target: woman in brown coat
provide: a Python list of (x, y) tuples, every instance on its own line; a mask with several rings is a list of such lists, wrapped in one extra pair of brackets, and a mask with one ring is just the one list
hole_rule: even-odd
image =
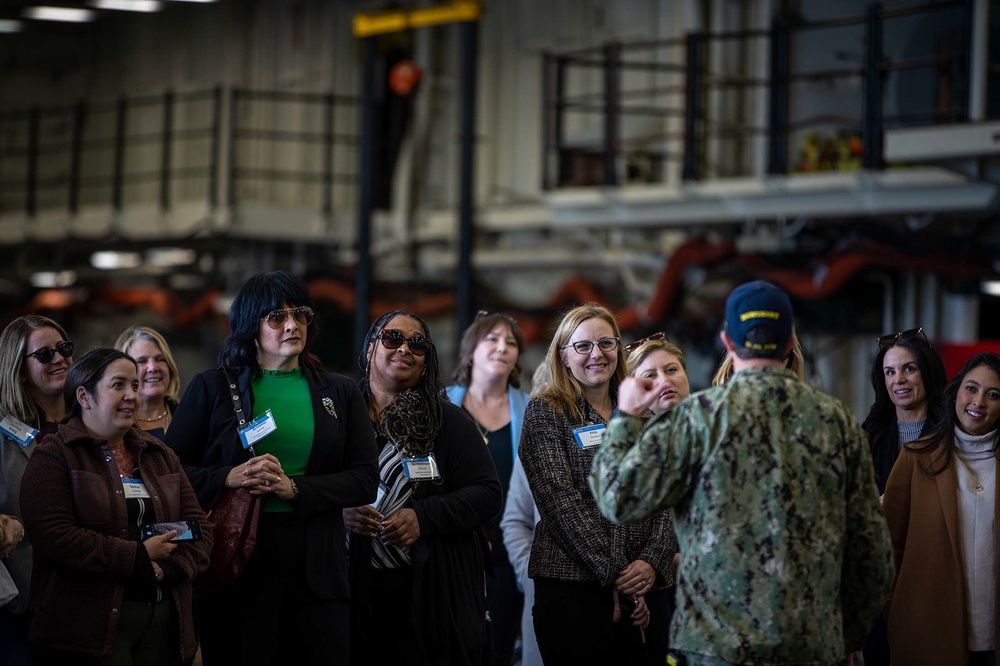
[(897, 577), (888, 609), (888, 633), (893, 665), (994, 664), (997, 641), (997, 533), (994, 519), (997, 513), (996, 472), (1000, 415), (1000, 355), (988, 353), (973, 357), (946, 388), (944, 417), (928, 436), (905, 446), (890, 474), (885, 491), (883, 507), (893, 544)]
[[(208, 565), (212, 533), (177, 456), (158, 440), (132, 425), (138, 387), (136, 361), (115, 349), (94, 349), (81, 356), (67, 373), (64, 392), (68, 416), (36, 450), (25, 470), (21, 491), (22, 516), (35, 544), (29, 637), (38, 664), (167, 666), (191, 660), (197, 648), (192, 619), (192, 579)], [(145, 523), (201, 520), (202, 541), (171, 541), (179, 534), (175, 530), (141, 540)]]

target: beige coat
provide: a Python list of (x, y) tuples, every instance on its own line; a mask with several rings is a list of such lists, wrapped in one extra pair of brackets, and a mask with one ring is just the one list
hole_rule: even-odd
[[(968, 623), (965, 585), (963, 579), (955, 462), (935, 477), (924, 472), (930, 453), (916, 453), (904, 447), (888, 479), (883, 506), (893, 545), (897, 577), (888, 609), (888, 636), (894, 665), (917, 666), (924, 664), (957, 666), (968, 662)], [(1000, 596), (994, 594), (995, 614), (1000, 618), (997, 606)]]

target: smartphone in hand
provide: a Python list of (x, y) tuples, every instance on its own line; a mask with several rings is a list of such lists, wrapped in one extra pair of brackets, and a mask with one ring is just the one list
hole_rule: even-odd
[(176, 530), (178, 534), (170, 540), (174, 542), (189, 541), (199, 541), (203, 538), (199, 520), (187, 520), (185, 521), (161, 522), (144, 524), (141, 528), (141, 537), (143, 541), (153, 536), (164, 534), (172, 530)]

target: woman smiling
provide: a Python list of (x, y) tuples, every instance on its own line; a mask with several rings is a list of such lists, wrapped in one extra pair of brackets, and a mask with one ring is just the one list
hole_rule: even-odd
[(1000, 545), (995, 524), (997, 504), (996, 466), (1000, 440), (1000, 354), (986, 353), (972, 357), (945, 389), (943, 419), (928, 436), (905, 446), (892, 470), (885, 491), (883, 509), (892, 539), (897, 576), (887, 615), (892, 662), (911, 665), (948, 664), (977, 666), (996, 663), (997, 631), (997, 550)]
[(82, 355), (68, 372), (64, 392), (68, 417), (36, 450), (25, 471), (21, 497), (25, 521), (33, 536), (35, 565), (30, 638), (39, 664), (132, 664), (167, 665), (191, 659), (197, 648), (192, 616), (192, 580), (207, 567), (212, 542), (208, 524), (202, 541), (175, 542), (176, 530), (142, 540), (142, 525), (159, 521), (205, 520), (204, 514), (176, 456), (158, 440), (132, 426), (138, 385), (136, 364), (129, 356), (115, 349), (99, 348)]
[(161, 334), (152, 328), (140, 326), (132, 326), (122, 332), (115, 343), (115, 347), (136, 359), (138, 367), (139, 399), (135, 415), (136, 425), (162, 440), (178, 404), (180, 382), (177, 367), (167, 343)]
[(646, 657), (643, 630), (650, 618), (643, 595), (670, 577), (671, 560), (676, 547), (671, 547), (669, 516), (665, 514), (633, 525), (614, 525), (599, 513), (587, 479), (607, 421), (616, 405), (618, 385), (625, 376), (625, 363), (617, 324), (610, 310), (596, 305), (582, 305), (566, 313), (558, 327), (545, 357), (551, 372), (550, 387), (528, 403), (518, 452), (540, 515), (531, 547), (529, 574), (535, 581), (534, 626), (544, 664), (639, 663)]

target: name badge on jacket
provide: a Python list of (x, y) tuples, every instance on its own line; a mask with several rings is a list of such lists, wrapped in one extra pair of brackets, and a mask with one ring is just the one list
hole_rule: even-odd
[(404, 473), (407, 479), (412, 481), (439, 480), (441, 477), (434, 453), (426, 457), (416, 458), (402, 458)]
[(146, 499), (151, 498), (144, 484), (140, 479), (124, 478), (122, 481), (124, 489), (124, 494), (127, 499), (133, 499), (137, 498)]
[(0, 430), (6, 435), (10, 437), (22, 447), (26, 447), (38, 436), (38, 430), (30, 427), (19, 420), (11, 416), (5, 416), (0, 422)]
[(587, 449), (599, 446), (603, 438), (606, 428), (604, 423), (577, 428), (572, 431), (575, 439), (579, 448), (583, 449)]

